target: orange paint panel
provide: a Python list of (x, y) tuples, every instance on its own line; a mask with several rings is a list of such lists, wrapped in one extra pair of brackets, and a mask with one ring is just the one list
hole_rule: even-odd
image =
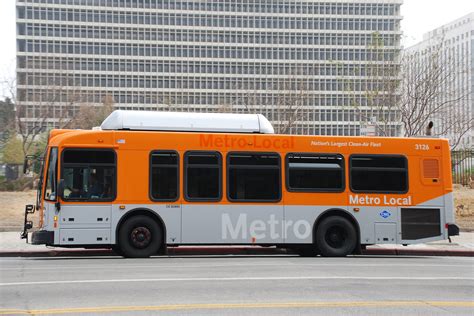
[[(276, 204), (303, 205), (374, 205), (374, 199), (379, 198), (381, 205), (389, 205), (393, 202), (399, 205), (416, 205), (443, 195), (452, 191), (449, 146), (446, 140), (421, 138), (347, 137), (321, 136), (292, 136), (288, 135), (205, 133), (126, 131), (62, 131), (52, 130), (49, 146), (59, 146), (61, 150), (66, 147), (94, 147), (115, 148), (117, 155), (117, 200), (113, 203), (128, 204), (137, 204), (154, 203), (149, 198), (149, 153), (154, 150), (177, 150), (180, 155), (180, 203), (185, 204), (190, 203), (195, 204), (200, 202), (186, 202), (183, 198), (183, 156), (186, 151), (193, 150), (220, 151), (223, 156), (223, 180), (224, 188), (222, 201), (215, 203), (248, 205), (248, 203), (229, 203), (226, 198), (226, 153), (234, 151), (277, 152), (281, 155), (282, 169), (282, 200)], [(345, 160), (346, 188), (343, 193), (309, 193), (287, 192), (285, 186), (285, 155), (290, 152), (309, 153), (338, 153), (343, 155)], [(405, 194), (376, 194), (352, 193), (349, 189), (348, 161), (351, 154), (381, 154), (404, 155), (408, 158), (409, 182), (409, 191)], [(443, 181), (429, 186), (423, 181), (422, 158), (439, 159), (440, 177)]]

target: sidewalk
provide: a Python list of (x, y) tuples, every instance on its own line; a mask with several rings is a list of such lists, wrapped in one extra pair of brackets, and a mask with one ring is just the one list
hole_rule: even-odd
[[(380, 245), (370, 246), (362, 252), (365, 255), (396, 255), (419, 256), (463, 256), (474, 257), (474, 232), (461, 232), (460, 236), (452, 237), (452, 243), (445, 241), (430, 242), (430, 243), (405, 246), (399, 245)], [(110, 249), (56, 248), (48, 247), (42, 245), (36, 245), (26, 244), (25, 240), (20, 239), (20, 232), (0, 232), (0, 257), (24, 257), (47, 256), (85, 256), (108, 255), (115, 255)], [(273, 247), (247, 246), (204, 246), (200, 247), (192, 246), (182, 246), (178, 247), (168, 247), (168, 255), (232, 255), (230, 254), (252, 255), (288, 254), (285, 249), (277, 249)]]

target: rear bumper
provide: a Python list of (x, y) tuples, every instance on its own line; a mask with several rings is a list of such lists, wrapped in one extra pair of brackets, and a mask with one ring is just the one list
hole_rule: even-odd
[(32, 244), (37, 245), (45, 244), (46, 245), (53, 245), (54, 243), (54, 232), (52, 231), (48, 231), (42, 230), (40, 231), (36, 231), (32, 233), (31, 242)]
[(448, 231), (448, 235), (449, 237), (452, 236), (458, 236), (459, 234), (459, 227), (455, 224), (447, 224)]

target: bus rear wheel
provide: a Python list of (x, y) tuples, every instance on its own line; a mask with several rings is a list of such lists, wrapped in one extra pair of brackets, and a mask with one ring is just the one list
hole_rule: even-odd
[(121, 253), (124, 257), (137, 258), (145, 258), (157, 254), (162, 244), (162, 231), (157, 222), (147, 216), (141, 215), (137, 215), (126, 220), (120, 228), (118, 236), (119, 245)]
[(299, 256), (304, 257), (316, 257), (319, 253), (318, 249), (313, 245), (309, 245), (311, 246), (304, 246), (295, 248), (295, 251)]
[(331, 216), (322, 220), (317, 229), (316, 234), (316, 242), (321, 255), (327, 257), (343, 257), (352, 254), (357, 245), (357, 234), (354, 225), (346, 218), (339, 216)]

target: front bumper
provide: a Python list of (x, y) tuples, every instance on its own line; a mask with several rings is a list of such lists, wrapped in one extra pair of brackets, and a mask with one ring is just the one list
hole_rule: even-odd
[(455, 224), (447, 224), (448, 232), (448, 237), (454, 236), (458, 236), (459, 234), (459, 227)]
[(37, 245), (45, 244), (46, 245), (50, 245), (50, 246), (54, 244), (54, 232), (52, 231), (48, 231), (43, 230), (39, 231), (36, 231), (32, 233), (31, 242), (32, 244)]

